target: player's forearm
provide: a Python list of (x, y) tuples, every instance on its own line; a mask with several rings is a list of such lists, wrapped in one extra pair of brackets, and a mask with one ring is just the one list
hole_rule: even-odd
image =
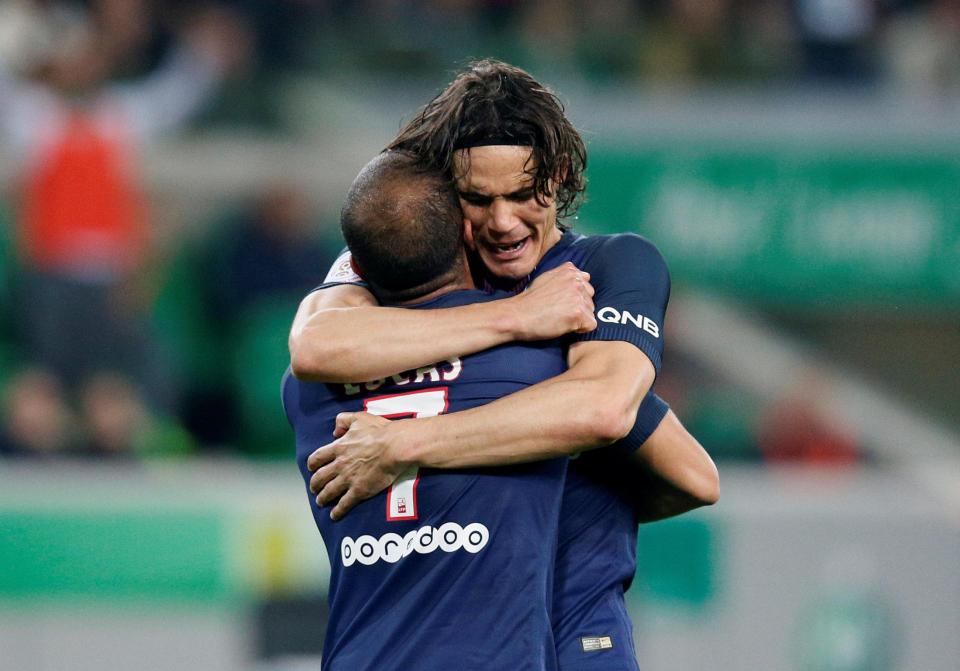
[(552, 382), (543, 394), (556, 393), (556, 397), (546, 398), (536, 391), (529, 394), (521, 392), (510, 396), (507, 402), (496, 402), (469, 410), (436, 417), (395, 423), (397, 431), (392, 445), (396, 446), (400, 460), (425, 467), (444, 468), (480, 467), (521, 463), (570, 454), (614, 442), (627, 427), (617, 424), (614, 412), (599, 408), (583, 384)]
[(570, 332), (587, 332), (596, 327), (591, 297), (593, 291), (584, 274), (568, 263), (543, 275), (526, 291), (516, 296), (457, 307), (432, 310), (411, 310), (379, 307), (373, 295), (366, 289), (355, 284), (343, 284), (316, 291), (306, 297), (299, 307), (289, 338), (292, 371), (298, 379), (326, 382), (362, 382), (385, 377), (454, 357), (467, 355), (515, 340), (548, 340)]
[(635, 502), (635, 508), (638, 520), (643, 523), (657, 521), (674, 517), (711, 503), (678, 488), (661, 477), (653, 473), (648, 473), (639, 480), (638, 487), (641, 491)]
[(671, 410), (650, 437), (634, 454), (634, 458), (640, 467), (651, 474), (656, 487), (648, 490), (647, 483), (643, 483), (644, 496), (652, 501), (658, 497), (664, 498), (656, 507), (672, 514), (678, 514), (699, 506), (715, 504), (719, 498), (719, 477), (717, 469), (709, 455), (700, 444), (683, 426)]
[(299, 379), (327, 382), (354, 382), (378, 379), (457, 356), (463, 356), (514, 340), (518, 333), (516, 316), (508, 301), (503, 300), (440, 310), (413, 310), (368, 306), (325, 309), (315, 313), (299, 328), (295, 328), (290, 337), (291, 363), (293, 372)]
[(566, 373), (477, 408), (442, 416), (394, 423), (390, 444), (398, 460), (427, 467), (444, 468), (477, 467), (520, 463), (570, 454), (614, 443), (628, 433), (633, 425), (639, 403), (653, 379), (652, 365), (645, 359), (647, 368), (639, 369), (630, 365), (619, 366), (616, 354), (631, 356), (635, 349), (608, 349), (609, 343), (580, 343), (581, 352), (588, 351), (587, 355), (577, 359)]

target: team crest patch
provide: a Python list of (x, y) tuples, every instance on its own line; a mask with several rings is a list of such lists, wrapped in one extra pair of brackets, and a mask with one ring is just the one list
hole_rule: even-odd
[(583, 652), (590, 652), (604, 650), (613, 648), (612, 637), (608, 635), (609, 636), (589, 636), (581, 637), (581, 644)]
[(338, 257), (332, 266), (325, 279), (325, 283), (338, 282), (362, 282), (363, 280), (355, 271), (351, 262), (352, 257), (350, 252), (346, 251)]

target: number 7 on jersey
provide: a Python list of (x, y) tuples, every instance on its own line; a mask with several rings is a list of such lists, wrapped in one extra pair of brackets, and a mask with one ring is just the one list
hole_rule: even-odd
[[(390, 419), (430, 417), (440, 415), (448, 409), (448, 387), (439, 387), (430, 389), (370, 398), (364, 401), (364, 411)], [(387, 521), (418, 520), (417, 489), (419, 481), (419, 468), (412, 467), (400, 475), (391, 487), (387, 490), (386, 513)]]

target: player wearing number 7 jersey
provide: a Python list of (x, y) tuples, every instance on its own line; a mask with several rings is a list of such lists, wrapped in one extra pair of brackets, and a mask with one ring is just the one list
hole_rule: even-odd
[[(652, 244), (636, 235), (580, 236), (567, 232), (561, 218), (574, 213), (585, 188), (586, 148), (554, 95), (524, 71), (503, 63), (484, 61), (470, 65), (403, 128), (390, 147), (414, 151), (426, 165), (445, 172), (455, 184), (466, 221), (466, 240), (473, 254), (474, 270), (493, 286), (519, 291), (513, 300), (432, 312), (429, 325), (437, 338), (420, 338), (421, 324), (378, 306), (362, 286), (342, 285), (312, 293), (302, 304), (290, 337), (293, 371), (306, 378), (375, 377), (428, 361), (447, 351), (474, 351), (505, 341), (530, 338), (540, 323), (536, 302), (561, 278), (585, 279), (575, 268), (587, 271), (596, 290), (590, 319), (574, 320), (565, 374), (483, 407), (442, 416), (388, 423), (365, 413), (341, 421), (337, 441), (319, 448), (311, 457), (312, 485), (322, 503), (339, 499), (333, 515), (343, 516), (352, 505), (388, 485), (407, 466), (456, 467), (502, 464), (599, 448), (571, 463), (559, 534), (555, 629), (562, 668), (578, 671), (629, 671), (638, 668), (632, 646), (633, 630), (622, 598), (635, 572), (637, 523), (670, 516), (718, 500), (718, 476), (710, 457), (649, 389), (659, 368), (663, 344), (663, 322), (670, 286), (664, 261)], [(329, 279), (348, 283), (349, 262)], [(347, 347), (339, 335), (347, 330), (355, 334)], [(562, 291), (553, 303), (563, 307)]]
[[(439, 471), (419, 468), (403, 474), (388, 490), (358, 505), (348, 518), (335, 523), (311, 498), (311, 507), (331, 561), (330, 618), (324, 646), (324, 670), (362, 671), (370, 669), (553, 671), (558, 668), (551, 624), (552, 577), (557, 529), (566, 462), (562, 458), (509, 467)], [(420, 311), (493, 300), (501, 296), (471, 289), (456, 198), (447, 180), (433, 173), (415, 172), (411, 158), (392, 151), (373, 160), (355, 180), (342, 215), (343, 230), (379, 299)], [(298, 465), (308, 481), (307, 457), (318, 446), (328, 441), (340, 411), (363, 411), (385, 418), (423, 418), (475, 407), (563, 372), (566, 363), (557, 340), (501, 346), (466, 357), (456, 357), (372, 382), (329, 384), (300, 382), (288, 373), (283, 382), (283, 406), (295, 431)]]

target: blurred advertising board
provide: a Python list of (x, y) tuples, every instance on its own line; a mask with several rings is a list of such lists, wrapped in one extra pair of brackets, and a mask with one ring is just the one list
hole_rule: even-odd
[[(303, 482), (293, 465), (217, 460), (121, 467), (89, 464), (1, 464), (0, 483), (0, 671), (78, 671), (135, 668), (145, 671), (293, 668), (267, 665), (268, 651), (280, 656), (283, 645), (268, 646), (271, 625), (321, 645), (324, 628), (306, 615), (320, 615), (330, 565), (308, 510)], [(764, 669), (768, 671), (893, 671), (897, 669), (953, 670), (960, 655), (957, 558), (960, 554), (960, 519), (955, 502), (945, 501), (912, 475), (882, 470), (776, 469), (723, 465), (724, 496), (717, 507), (640, 528), (638, 572), (626, 596), (644, 669)], [(312, 596), (293, 618), (282, 619), (283, 607), (300, 596)]]
[(735, 142), (652, 142), (627, 146), (596, 145), (590, 148), (589, 197), (575, 226), (591, 232), (634, 230), (652, 239), (666, 257), (675, 281), (709, 287), (749, 298), (827, 307), (857, 304), (891, 304), (960, 305), (960, 149), (905, 149), (901, 147), (761, 146), (739, 140)]

